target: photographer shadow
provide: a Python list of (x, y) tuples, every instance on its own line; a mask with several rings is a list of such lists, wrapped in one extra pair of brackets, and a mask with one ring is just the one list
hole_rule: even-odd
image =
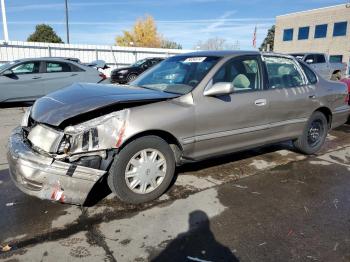
[(221, 244), (216, 240), (214, 235), (210, 228), (210, 222), (206, 213), (200, 210), (197, 210), (190, 213), (189, 218), (189, 229), (187, 232), (179, 234), (174, 240), (170, 242), (162, 252), (154, 258), (150, 260), (154, 262), (173, 261), (220, 261), (235, 262), (240, 260), (233, 254), (229, 248)]

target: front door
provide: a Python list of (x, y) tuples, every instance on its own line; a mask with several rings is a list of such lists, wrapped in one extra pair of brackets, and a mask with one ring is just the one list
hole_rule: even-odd
[(9, 69), (13, 70), (13, 75), (5, 76), (0, 76), (0, 102), (23, 101), (31, 101), (45, 94), (44, 88), (42, 83), (43, 79), (43, 75), (39, 72), (40, 66), (40, 61), (32, 61), (30, 62), (24, 62), (16, 65)]
[(50, 93), (59, 89), (69, 86), (74, 83), (77, 82), (81, 82), (80, 72), (73, 72), (73, 71), (69, 63), (58, 61), (46, 61), (45, 64), (44, 68), (45, 74), (45, 90), (46, 94)]
[(250, 55), (246, 56), (239, 56), (230, 60), (221, 67), (207, 86), (206, 89), (211, 88), (215, 83), (222, 82), (228, 82), (234, 84), (234, 91), (231, 95), (217, 96), (206, 96), (202, 95), (195, 98), (196, 108), (196, 133), (194, 138), (195, 144), (195, 150), (193, 158), (198, 159), (213, 156), (247, 148), (263, 143), (269, 139), (269, 131), (268, 126), (270, 119), (269, 99), (266, 95), (264, 80), (263, 68), (260, 55)]

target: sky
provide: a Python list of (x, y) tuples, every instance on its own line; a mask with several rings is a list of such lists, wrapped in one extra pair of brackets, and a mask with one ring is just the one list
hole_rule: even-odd
[[(155, 18), (158, 30), (165, 38), (180, 43), (184, 49), (193, 49), (197, 46), (199, 41), (204, 41), (209, 38), (217, 37), (225, 39), (227, 44), (235, 45), (239, 44), (239, 48), (247, 50), (252, 49), (252, 39), (255, 26), (257, 26), (257, 45), (259, 46), (266, 35), (268, 29), (274, 24), (276, 16), (293, 12), (339, 4), (346, 3), (346, 0), (277, 0), (271, 1), (261, 0), (126, 0), (68, 0), (69, 6), (70, 32), (70, 42), (77, 44), (102, 44), (111, 45), (115, 43), (115, 37), (122, 34), (122, 31), (131, 29), (136, 19), (147, 14)], [(64, 0), (5, 0), (10, 40), (24, 41), (34, 30), (36, 24), (45, 23), (51, 25), (61, 38), (66, 42)], [(0, 39), (4, 39), (1, 25)]]

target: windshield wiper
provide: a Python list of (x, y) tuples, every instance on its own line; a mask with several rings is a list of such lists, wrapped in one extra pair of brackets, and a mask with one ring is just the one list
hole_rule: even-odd
[[(156, 91), (158, 91), (166, 93), (181, 95), (183, 95), (183, 93), (176, 92), (165, 90), (160, 89), (156, 88), (152, 88), (150, 87), (138, 85), (134, 85), (134, 87), (138, 87), (151, 90)], [(132, 84), (131, 86), (133, 86)]]

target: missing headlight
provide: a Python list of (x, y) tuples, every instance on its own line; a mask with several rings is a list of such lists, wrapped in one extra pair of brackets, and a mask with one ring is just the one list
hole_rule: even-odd
[(36, 125), (36, 126), (32, 128), (28, 135), (28, 139), (33, 145), (33, 146), (38, 148), (48, 153), (56, 153), (58, 149), (60, 143), (64, 134), (61, 132), (43, 125)]

